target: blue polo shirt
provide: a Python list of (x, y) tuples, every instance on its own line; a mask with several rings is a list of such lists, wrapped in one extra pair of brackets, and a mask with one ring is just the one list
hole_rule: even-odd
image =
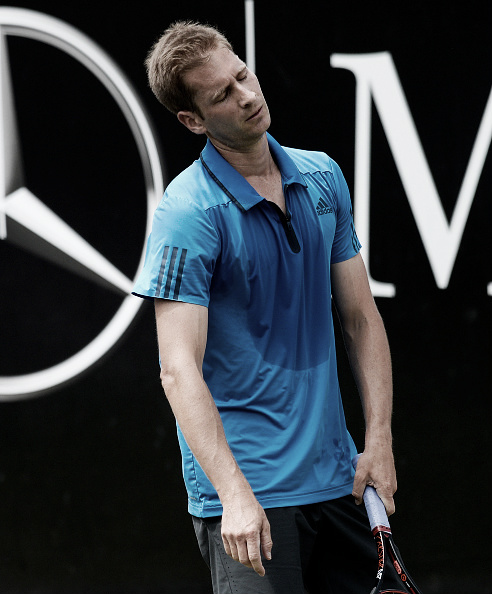
[[(266, 508), (314, 503), (350, 494), (353, 477), (351, 459), (357, 453), (345, 423), (338, 381), (331, 302), (330, 265), (356, 256), (361, 247), (354, 230), (349, 191), (338, 165), (325, 154), (282, 147), (268, 134), (269, 148), (280, 170), (288, 215), (260, 196), (234, 168), (227, 163), (208, 140), (200, 158), (170, 183), (155, 213), (144, 266), (133, 293), (144, 298), (161, 298), (202, 305), (208, 308), (208, 336), (202, 373), (217, 405), (231, 450), (261, 504)], [(190, 514), (202, 517), (221, 515), (222, 510), (217, 493), (192, 454), (178, 428)]]

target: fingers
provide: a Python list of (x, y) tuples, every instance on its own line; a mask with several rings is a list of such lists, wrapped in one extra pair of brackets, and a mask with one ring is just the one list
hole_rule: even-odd
[(245, 566), (253, 569), (258, 575), (263, 576), (265, 575), (265, 569), (262, 563), (260, 551), (260, 538), (243, 538), (239, 537), (235, 538), (223, 536), (224, 547), (226, 552), (231, 558)]
[(356, 504), (358, 505), (362, 504), (364, 491), (367, 484), (366, 479), (361, 472), (356, 472), (354, 479), (353, 488), (352, 494), (355, 499)]
[(243, 535), (222, 534), (225, 551), (231, 558), (245, 566), (251, 568), (260, 576), (265, 576), (265, 569), (262, 562), (262, 553), (266, 560), (271, 560), (271, 551), (273, 544), (270, 533), (270, 527), (266, 517), (260, 533), (251, 533)]
[(223, 533), (222, 538), (223, 542), (225, 551), (228, 556), (237, 561), (239, 560), (239, 556), (238, 554), (237, 547), (232, 539), (227, 538)]
[(380, 457), (372, 457), (365, 454), (358, 461), (354, 481), (352, 494), (358, 506), (363, 502), (363, 495), (367, 485), (374, 487), (384, 505), (387, 515), (389, 516), (395, 513), (395, 504), (393, 496), (397, 487), (396, 476), (392, 454), (386, 461)]
[(392, 495), (388, 489), (377, 488), (372, 481), (368, 481), (367, 483), (363, 482), (359, 482), (355, 486), (355, 481), (352, 493), (355, 500), (356, 505), (360, 505), (363, 501), (363, 495), (366, 485), (369, 486), (375, 487), (379, 497), (383, 503), (387, 513), (388, 517), (395, 513), (395, 504), (394, 499)]
[(252, 567), (257, 574), (261, 576), (265, 576), (265, 570), (262, 563), (260, 551), (260, 539), (256, 539), (253, 541), (246, 541), (246, 552), (247, 556), (244, 562), (240, 558), (240, 562), (249, 567)]
[(271, 560), (272, 557), (271, 552), (273, 546), (273, 542), (271, 537), (270, 526), (267, 520), (263, 528), (261, 535), (260, 541), (262, 553), (266, 560)]
[(395, 513), (395, 503), (393, 497), (394, 496), (387, 496), (383, 494), (380, 492), (381, 490), (376, 489), (380, 498), (383, 503), (387, 513), (388, 517)]

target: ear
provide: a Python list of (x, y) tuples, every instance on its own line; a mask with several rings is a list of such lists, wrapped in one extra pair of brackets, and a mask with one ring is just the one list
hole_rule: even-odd
[(181, 111), (177, 113), (177, 117), (180, 122), (192, 132), (196, 134), (206, 134), (206, 129), (201, 118), (194, 112), (188, 111)]

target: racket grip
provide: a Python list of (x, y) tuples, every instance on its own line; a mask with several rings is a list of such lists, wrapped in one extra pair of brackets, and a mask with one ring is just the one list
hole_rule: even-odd
[[(366, 486), (363, 496), (364, 502), (369, 520), (371, 529), (373, 531), (378, 527), (384, 527), (390, 530), (390, 525), (386, 511), (383, 503), (374, 487), (367, 485)], [(354, 468), (356, 468), (360, 453), (354, 457), (352, 461)]]

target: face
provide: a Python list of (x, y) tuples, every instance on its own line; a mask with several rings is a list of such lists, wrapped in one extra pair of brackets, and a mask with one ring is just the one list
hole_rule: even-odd
[(217, 147), (241, 150), (253, 145), (264, 135), (270, 124), (270, 115), (257, 78), (235, 54), (226, 48), (218, 48), (211, 53), (209, 62), (185, 74), (185, 82), (190, 88), (195, 90), (195, 102), (200, 112), (179, 112), (178, 117), (189, 129), (198, 134), (206, 134)]

